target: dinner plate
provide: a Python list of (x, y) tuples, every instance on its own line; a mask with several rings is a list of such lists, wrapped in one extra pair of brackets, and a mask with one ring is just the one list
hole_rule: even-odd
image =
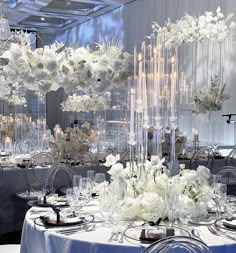
[[(146, 228), (143, 226), (137, 226), (133, 227), (130, 227), (126, 229), (125, 234), (124, 234), (126, 238), (136, 241), (148, 243), (155, 241), (155, 239), (146, 238), (140, 239), (143, 233), (143, 230)], [(178, 236), (182, 235), (183, 236), (191, 236), (190, 232), (186, 230), (179, 227), (174, 227), (176, 226), (170, 228), (174, 228), (174, 235)], [(162, 226), (166, 228), (167, 229), (168, 227), (164, 225), (159, 226), (161, 227)], [(152, 227), (155, 228), (155, 226)], [(158, 240), (157, 238), (156, 240)]]
[(55, 227), (60, 226), (58, 227), (65, 226), (79, 225), (83, 226), (89, 223), (93, 222), (94, 218), (92, 215), (79, 214), (78, 213), (76, 217), (67, 217), (65, 221), (58, 223), (54, 220), (53, 221), (49, 220), (47, 216), (42, 216), (38, 218), (37, 217), (34, 221), (36, 225), (50, 227)]

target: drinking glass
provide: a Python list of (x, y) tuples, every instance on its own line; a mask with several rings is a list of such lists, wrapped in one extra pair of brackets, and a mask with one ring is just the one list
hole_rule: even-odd
[(78, 200), (79, 197), (77, 193), (74, 189), (75, 188), (68, 188), (66, 191), (66, 198), (70, 206), (74, 216), (75, 214), (75, 208), (77, 204)]
[(105, 174), (103, 173), (96, 173), (95, 175), (95, 179), (94, 180), (96, 184), (99, 184), (105, 181)]
[(92, 187), (91, 180), (89, 178), (85, 177), (81, 177), (80, 180), (80, 192), (85, 201), (89, 200), (91, 196), (92, 192)]
[(224, 206), (226, 202), (227, 194), (227, 186), (226, 184), (216, 183), (213, 187), (213, 200), (214, 200), (216, 205), (216, 209), (217, 217), (221, 218), (221, 213), (222, 209)]
[(104, 220), (104, 225), (105, 227), (109, 227), (110, 226), (110, 222), (111, 218), (113, 215), (114, 207), (113, 203), (113, 199), (111, 198), (105, 198), (100, 201), (100, 211), (101, 215)]
[(90, 182), (94, 182), (95, 172), (94, 170), (88, 170), (87, 173), (87, 178), (88, 178), (92, 181)]
[(75, 192), (79, 195), (81, 193), (79, 192), (80, 188), (79, 190), (80, 180), (81, 176), (79, 175), (74, 175), (73, 178), (73, 187)]

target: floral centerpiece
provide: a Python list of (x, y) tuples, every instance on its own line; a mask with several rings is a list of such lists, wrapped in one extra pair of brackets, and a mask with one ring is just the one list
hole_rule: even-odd
[(9, 95), (11, 96), (7, 96), (5, 97), (8, 103), (16, 105), (25, 105), (27, 102), (25, 98), (26, 97), (14, 95)]
[(109, 43), (97, 44), (95, 50), (88, 47), (83, 47), (77, 48), (67, 47), (61, 43), (56, 42), (49, 46), (32, 50), (30, 44), (29, 36), (26, 32), (19, 35), (23, 39), (16, 43), (11, 43), (10, 48), (3, 53), (2, 58), (6, 60), (6, 64), (2, 68), (3, 70), (0, 75), (2, 87), (0, 93), (1, 98), (10, 94), (14, 90), (23, 89), (33, 90), (44, 96), (47, 92), (56, 90), (62, 87), (68, 93), (78, 90), (87, 90), (92, 86), (97, 88), (97, 91), (102, 92), (106, 89), (113, 87), (113, 85), (123, 85), (127, 79), (133, 72), (132, 56), (123, 50), (119, 44)]
[(59, 160), (61, 159), (72, 158), (81, 151), (88, 151), (91, 143), (95, 141), (95, 136), (96, 138), (94, 131), (86, 131), (86, 133), (81, 130), (82, 129), (76, 128), (66, 128), (64, 132), (56, 142), (50, 142), (49, 145), (51, 149), (51, 151)]
[(221, 7), (218, 7), (215, 15), (211, 12), (205, 12), (205, 14), (198, 17), (192, 16), (186, 13), (182, 18), (175, 23), (172, 23), (170, 19), (166, 22), (165, 26), (161, 27), (155, 21), (152, 27), (154, 32), (162, 33), (165, 37), (165, 42), (166, 46), (173, 46), (195, 41), (196, 40), (200, 41), (204, 41), (213, 39), (219, 42), (223, 42), (225, 38), (230, 34), (230, 28), (235, 27), (235, 22), (228, 23), (233, 16), (233, 14), (229, 14), (226, 18), (221, 11)]
[(198, 93), (194, 96), (193, 101), (193, 107), (192, 111), (197, 114), (201, 113), (205, 113), (213, 111), (219, 111), (222, 109), (223, 103), (226, 99), (230, 99), (228, 95), (224, 93), (225, 88), (225, 84), (222, 84), (221, 81), (218, 76), (213, 77), (215, 78), (211, 78), (211, 83), (209, 87), (208, 86), (198, 90)]
[[(126, 194), (120, 209), (121, 218), (129, 220), (135, 220), (139, 219), (147, 221), (153, 221), (155, 222), (160, 218), (164, 219), (168, 217), (170, 208), (177, 210), (182, 207), (191, 210), (192, 217), (195, 217), (207, 214), (207, 203), (211, 200), (212, 192), (208, 184), (210, 173), (209, 169), (200, 165), (196, 171), (190, 170), (181, 170), (180, 173), (170, 178), (165, 171), (167, 170), (163, 164), (164, 160), (160, 160), (156, 157), (150, 161), (146, 161), (143, 168), (139, 168), (135, 163), (133, 167), (129, 162), (124, 169), (124, 166), (119, 162), (119, 155), (117, 156), (109, 155), (106, 159), (105, 166), (111, 166), (111, 168), (108, 172), (111, 177), (111, 183), (105, 182), (98, 186), (99, 196), (101, 200), (106, 199), (111, 199), (116, 200), (121, 188), (126, 188)], [(179, 213), (176, 212), (173, 214), (177, 217)]]
[(82, 95), (82, 96), (74, 94), (74, 95), (68, 97), (65, 101), (61, 103), (62, 109), (62, 111), (83, 112), (96, 111), (102, 109), (104, 109), (105, 105), (104, 99), (100, 96), (95, 95), (94, 93), (90, 93), (90, 95)]

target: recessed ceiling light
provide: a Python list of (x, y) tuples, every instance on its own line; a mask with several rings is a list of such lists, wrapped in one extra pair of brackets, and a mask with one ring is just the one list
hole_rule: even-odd
[(46, 19), (43, 17), (41, 17), (41, 20), (44, 21)]

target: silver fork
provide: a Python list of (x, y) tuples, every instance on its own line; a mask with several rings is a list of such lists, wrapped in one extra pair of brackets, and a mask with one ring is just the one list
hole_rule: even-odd
[(113, 227), (112, 233), (111, 231), (110, 239), (109, 237), (108, 242), (112, 242), (114, 237), (116, 234), (117, 233), (115, 229)]
[(209, 225), (208, 227), (207, 225), (208, 230), (213, 234), (217, 236), (219, 236), (227, 238), (232, 240), (236, 240), (236, 237), (230, 235), (225, 233), (214, 227)]

